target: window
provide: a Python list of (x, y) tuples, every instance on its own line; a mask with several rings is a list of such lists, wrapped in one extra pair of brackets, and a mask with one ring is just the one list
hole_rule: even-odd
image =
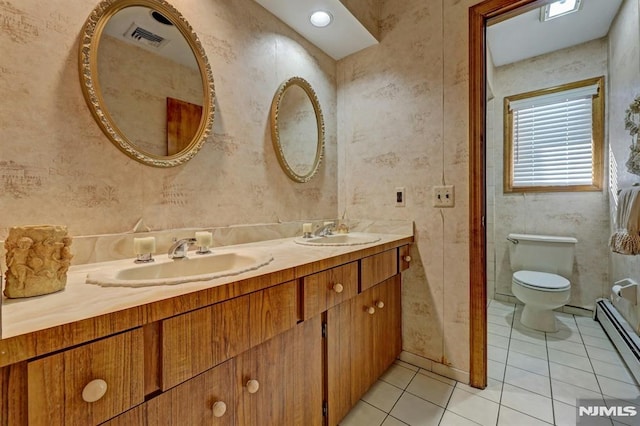
[(504, 103), (505, 143), (504, 192), (523, 192), (590, 191), (601, 190), (603, 177), (604, 109), (603, 77), (568, 84), (557, 87), (506, 97)]

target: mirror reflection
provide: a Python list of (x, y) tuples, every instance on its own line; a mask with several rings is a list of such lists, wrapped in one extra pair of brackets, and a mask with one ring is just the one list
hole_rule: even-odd
[(317, 171), (322, 157), (324, 144), (324, 124), (321, 110), (315, 93), (307, 81), (299, 77), (293, 77), (282, 84), (275, 96), (272, 105), (272, 135), (274, 147), (280, 163), (287, 175), (295, 181), (304, 182), (310, 180)]
[(103, 0), (89, 17), (85, 25), (83, 41), (80, 47), (80, 61), (82, 88), (91, 111), (103, 131), (118, 148), (139, 162), (158, 167), (170, 167), (184, 163), (196, 154), (211, 130), (213, 119), (213, 78), (204, 50), (188, 23), (179, 12), (166, 2), (157, 0)]
[(100, 38), (98, 53), (98, 79), (106, 107), (117, 127), (137, 148), (149, 154), (160, 156), (168, 156), (176, 154), (188, 147), (201, 121), (203, 98), (202, 82), (196, 58), (183, 36), (169, 19), (147, 7), (134, 6), (122, 9), (110, 18)]

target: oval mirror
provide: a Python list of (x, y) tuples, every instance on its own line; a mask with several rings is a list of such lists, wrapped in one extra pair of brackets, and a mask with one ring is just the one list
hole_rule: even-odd
[(162, 0), (103, 0), (93, 11), (86, 22), (80, 47), (80, 73), (83, 92), (92, 114), (107, 137), (122, 151), (139, 162), (156, 167), (170, 167), (182, 164), (192, 158), (202, 146), (212, 127), (214, 111), (214, 89), (212, 73), (203, 48), (190, 25), (174, 7)]
[(272, 140), (278, 160), (286, 174), (296, 182), (307, 182), (316, 174), (323, 156), (324, 144), (324, 120), (317, 96), (309, 83), (301, 77), (293, 77), (283, 83), (275, 94), (271, 107), (271, 126)]

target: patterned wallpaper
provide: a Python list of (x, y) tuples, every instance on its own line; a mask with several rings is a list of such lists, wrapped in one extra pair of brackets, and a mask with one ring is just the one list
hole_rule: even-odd
[[(479, 1), (438, 1), (408, 0), (382, 2), (379, 44), (341, 60), (338, 64), (339, 213), (346, 212), (349, 217), (408, 219), (415, 220), (415, 240), (412, 257), (416, 260), (403, 277), (403, 349), (464, 371), (469, 369), (469, 329), (468, 122), (468, 7)], [(456, 207), (449, 209), (432, 208), (433, 185), (455, 184)], [(395, 187), (406, 187), (406, 208), (395, 207)]]
[[(0, 67), (0, 139), (2, 143), (0, 162), (0, 240), (5, 237), (9, 226), (45, 223), (68, 225), (71, 235), (82, 235), (123, 232), (131, 229), (141, 217), (151, 229), (214, 226), (334, 217), (337, 210), (336, 63), (252, 0), (170, 1), (190, 23), (200, 38), (212, 67), (216, 90), (216, 112), (213, 133), (197, 156), (185, 165), (170, 169), (156, 169), (135, 162), (119, 151), (103, 134), (93, 119), (81, 92), (78, 70), (78, 39), (87, 16), (97, 4), (98, 0), (9, 0), (0, 3), (0, 44), (2, 48)], [(292, 182), (280, 168), (271, 144), (268, 119), (271, 100), (281, 82), (295, 75), (306, 78), (317, 92), (325, 116), (326, 130), (325, 157), (317, 178), (306, 184)]]
[[(617, 188), (624, 188), (640, 181), (640, 176), (627, 172), (625, 165), (629, 155), (629, 147), (632, 141), (628, 132), (624, 128), (624, 117), (625, 111), (636, 96), (640, 95), (640, 0), (625, 0), (609, 34), (609, 55), (610, 59), (609, 68), (609, 133), (612, 162), (616, 164), (615, 183)], [(610, 257), (611, 263), (611, 284), (618, 280), (629, 277), (640, 283), (640, 261), (637, 256), (627, 256), (612, 253)], [(615, 216), (615, 195), (611, 193), (610, 200), (611, 222)]]
[(493, 75), (493, 91), (495, 98), (488, 103), (488, 115), (493, 120), (487, 123), (487, 128), (493, 130), (487, 140), (487, 206), (488, 262), (495, 261), (495, 272), (487, 277), (495, 279), (496, 294), (511, 295), (511, 280), (512, 272), (509, 261), (509, 242), (505, 239), (510, 232), (550, 235), (574, 236), (578, 239), (573, 277), (569, 277), (572, 284), (570, 305), (592, 309), (597, 298), (607, 295), (608, 271), (608, 247), (609, 229), (608, 196), (606, 186), (602, 192), (503, 194), (503, 97), (605, 75), (605, 97), (607, 81), (607, 39), (605, 38), (496, 68)]

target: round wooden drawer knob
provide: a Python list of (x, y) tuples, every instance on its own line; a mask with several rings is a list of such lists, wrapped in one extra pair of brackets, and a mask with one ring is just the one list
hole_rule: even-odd
[(212, 407), (213, 415), (218, 418), (223, 416), (226, 412), (227, 408), (227, 404), (222, 401), (216, 401), (213, 405)]
[(257, 380), (253, 379), (247, 381), (246, 385), (248, 392), (252, 394), (256, 393), (259, 389), (259, 383)]
[(107, 390), (107, 384), (104, 380), (100, 379), (96, 379), (91, 381), (83, 388), (82, 395), (82, 399), (86, 402), (92, 403), (97, 401), (102, 398), (105, 394)]
[(337, 283), (333, 286), (333, 290), (337, 293), (342, 293), (344, 289), (344, 286), (342, 284), (338, 283)]
[(408, 263), (409, 261), (410, 263), (412, 259), (411, 256), (407, 255), (403, 257), (404, 261)]
[(368, 307), (366, 311), (371, 315), (373, 315), (375, 313), (375, 309), (372, 305), (371, 307)]
[(381, 309), (384, 308), (385, 305), (383, 301), (378, 301), (377, 303), (376, 301), (376, 306)]

